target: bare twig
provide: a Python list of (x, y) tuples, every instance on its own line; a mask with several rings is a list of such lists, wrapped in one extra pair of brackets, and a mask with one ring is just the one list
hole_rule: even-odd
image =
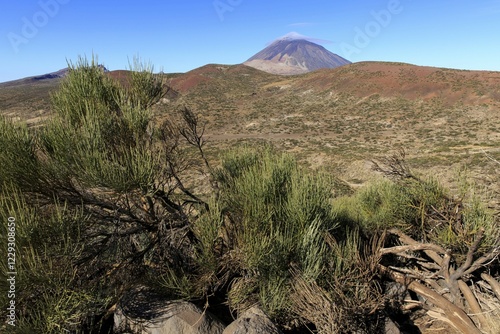
[(464, 272), (464, 276), (470, 274), (475, 271), (482, 266), (498, 257), (500, 254), (500, 246), (494, 248), (489, 252), (485, 255), (479, 258), (471, 265), (469, 269)]
[(402, 147), (398, 152), (387, 158), (382, 159), (382, 164), (377, 163), (377, 162), (372, 160), (372, 169), (390, 178), (403, 180), (406, 179), (410, 179), (419, 180), (411, 171), (407, 165), (405, 161), (406, 153)]
[(488, 322), (486, 318), (483, 313), (483, 311), (476, 298), (471, 290), (467, 284), (461, 280), (459, 280), (458, 285), (468, 304), (472, 313), (476, 316), (478, 321), (480, 325), (479, 327), (483, 329), (489, 329)]
[[(407, 235), (405, 234), (401, 231), (397, 229), (390, 229), (388, 232), (392, 234), (397, 235), (402, 243), (404, 243), (408, 245), (414, 245), (419, 244), (418, 242)], [(435, 262), (439, 265), (441, 265), (442, 259), (440, 255), (434, 250), (426, 249), (425, 248), (424, 253), (428, 256)], [(439, 253), (444, 254), (447, 252), (442, 248), (441, 248), (439, 252)]]
[(481, 276), (491, 287), (492, 290), (499, 301), (500, 301), (500, 283), (493, 277), (488, 274), (484, 273), (482, 273)]
[(481, 334), (481, 332), (463, 310), (449, 301), (447, 299), (431, 289), (423, 285), (415, 280), (409, 279), (403, 275), (395, 272), (386, 267), (379, 265), (379, 268), (381, 272), (389, 277), (393, 280), (408, 287), (408, 289), (426, 298), (430, 302), (444, 311), (453, 326), (462, 333), (467, 334)]
[(470, 246), (466, 257), (466, 261), (457, 269), (455, 273), (452, 274), (452, 279), (456, 280), (462, 277), (467, 270), (470, 269), (473, 263), (474, 255), (477, 249), (483, 238), (484, 234), (484, 229), (480, 229), (476, 235), (476, 239), (472, 245)]
[(429, 250), (439, 253), (445, 254), (446, 252), (443, 248), (438, 245), (426, 243), (416, 243), (409, 245), (398, 246), (387, 248), (383, 248), (379, 250), (382, 255), (387, 254), (398, 254), (406, 251), (410, 251)]

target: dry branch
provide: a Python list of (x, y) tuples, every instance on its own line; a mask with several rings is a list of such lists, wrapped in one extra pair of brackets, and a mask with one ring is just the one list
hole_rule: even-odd
[(479, 324), (479, 328), (485, 329), (489, 330), (488, 321), (484, 315), (483, 311), (476, 298), (471, 290), (467, 284), (461, 280), (459, 280), (458, 283), (460, 290), (464, 296), (470, 308), (472, 315), (476, 317)]
[(424, 243), (413, 243), (415, 244), (408, 245), (398, 246), (387, 248), (383, 248), (379, 251), (382, 255), (387, 254), (396, 254), (398, 255), (403, 252), (408, 251), (430, 250), (439, 253), (445, 254), (446, 252), (443, 248), (439, 246), (434, 244)]
[(475, 261), (474, 262), (464, 273), (464, 275), (466, 275), (470, 274), (480, 268), (480, 267), (485, 265), (496, 258), (500, 255), (500, 247), (495, 247), (495, 248)]
[[(420, 243), (418, 242), (402, 232), (402, 231), (395, 229), (390, 229), (388, 232), (397, 236), (398, 236), (401, 242), (408, 245), (416, 245)], [(423, 252), (428, 256), (435, 262), (439, 265), (441, 265), (442, 259), (440, 255), (436, 251), (428, 249), (427, 249)], [(440, 251), (443, 255), (447, 252), (445, 250), (441, 248)]]
[(481, 276), (491, 287), (491, 288), (495, 295), (498, 299), (500, 302), (500, 283), (494, 278), (488, 274), (484, 273), (482, 273)]
[(462, 333), (467, 334), (481, 334), (481, 332), (463, 310), (449, 301), (444, 297), (440, 295), (435, 291), (423, 285), (415, 280), (409, 279), (403, 275), (395, 272), (386, 267), (379, 265), (379, 269), (386, 275), (398, 283), (405, 285), (410, 290), (424, 297), (433, 304), (443, 310), (454, 327)]
[(452, 274), (452, 279), (458, 279), (462, 277), (468, 269), (470, 269), (473, 263), (474, 255), (477, 250), (477, 249), (483, 238), (484, 234), (484, 229), (480, 229), (473, 244), (470, 246), (466, 257), (466, 261), (456, 270), (456, 272)]
[[(484, 237), (484, 230), (480, 230), (476, 235), (474, 242), (470, 245), (464, 262), (457, 268), (451, 250), (446, 250), (437, 244), (418, 242), (399, 230), (391, 229), (389, 233), (397, 236), (401, 245), (379, 249), (380, 255), (394, 254), (402, 258), (411, 260), (420, 259), (419, 251), (424, 253), (433, 261), (416, 261), (416, 266), (409, 267), (399, 266), (379, 266), (384, 274), (397, 282), (405, 285), (411, 290), (427, 299), (429, 303), (442, 310), (441, 317), (448, 317), (449, 322), (462, 333), (480, 333), (478, 327), (484, 330), (488, 330), (491, 323), (487, 318), (477, 298), (463, 279), (498, 256), (499, 252), (498, 246), (475, 260), (476, 254)], [(489, 283), (498, 298), (500, 294), (500, 283), (490, 276), (483, 273), (482, 278)], [(477, 321), (478, 326), (466, 315), (469, 310)], [(465, 298), (467, 305), (462, 304)], [(440, 295), (445, 292), (450, 294)]]
[(405, 161), (406, 153), (403, 148), (398, 151), (398, 152), (387, 158), (382, 159), (381, 165), (377, 162), (372, 160), (372, 169), (390, 178), (397, 179), (417, 179), (408, 166)]

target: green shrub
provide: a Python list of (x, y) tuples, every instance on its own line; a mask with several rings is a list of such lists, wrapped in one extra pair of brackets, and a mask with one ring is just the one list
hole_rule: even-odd
[[(166, 148), (153, 144), (161, 129), (151, 127), (152, 113), (137, 101), (135, 95), (129, 98), (128, 90), (120, 87), (105, 75), (102, 70), (93, 60), (91, 64), (81, 59), (77, 67), (71, 69), (59, 92), (53, 95), (53, 102), (58, 115), (42, 131), (40, 137), (42, 149), (51, 159), (47, 160), (47, 169), (52, 180), (63, 180), (67, 183), (77, 180), (85, 187), (107, 187), (122, 193), (136, 189), (147, 189), (155, 181), (155, 177), (165, 172)], [(129, 89), (133, 91), (141, 88), (134, 85), (137, 80), (142, 86), (145, 80), (157, 80), (145, 72), (131, 74), (133, 78), (140, 78), (133, 81)], [(154, 94), (161, 94), (155, 90)], [(156, 98), (150, 95), (150, 99)]]
[(40, 163), (37, 156), (36, 147), (36, 139), (28, 129), (26, 125), (20, 124), (16, 124), (2, 115), (0, 115), (0, 152), (2, 152), (0, 156), (0, 184), (13, 183), (20, 188), (25, 189), (36, 189), (41, 186)]
[(468, 184), (459, 197), (453, 197), (434, 179), (410, 178), (399, 180), (380, 179), (372, 182), (357, 191), (354, 195), (341, 197), (335, 200), (334, 209), (340, 220), (350, 222), (355, 227), (358, 223), (368, 235), (392, 228), (397, 228), (419, 241), (431, 242), (465, 255), (469, 246), (474, 242), (474, 238), (480, 230), (484, 229), (484, 239), (479, 248), (488, 249), (494, 246), (498, 239), (498, 225), (494, 218), (493, 213), (487, 208), (479, 195), (474, 192), (472, 184)]
[(447, 198), (443, 188), (434, 180), (423, 181), (407, 180), (404, 184), (385, 179), (378, 179), (368, 184), (351, 196), (342, 197), (336, 200), (335, 206), (337, 214), (347, 220), (351, 220), (359, 223), (367, 231), (380, 231), (391, 228), (399, 228), (408, 232), (413, 235), (423, 237), (424, 235), (423, 230), (425, 222), (425, 213), (433, 207), (440, 207)]
[(89, 112), (96, 112), (101, 116), (106, 117), (114, 112), (117, 113), (120, 107), (116, 98), (119, 92), (119, 88), (116, 83), (104, 74), (104, 69), (99, 65), (96, 57), (93, 57), (90, 62), (85, 58), (80, 57), (76, 64), (68, 63), (69, 71), (68, 75), (62, 83), (59, 90), (52, 95), (52, 106), (54, 110), (61, 118), (66, 120), (74, 127), (78, 127)]
[[(60, 333), (64, 331), (76, 331), (89, 321), (91, 315), (103, 313), (112, 296), (105, 296), (104, 291), (96, 284), (81, 284), (82, 274), (74, 265), (84, 252), (81, 236), (85, 218), (80, 210), (72, 211), (62, 205), (56, 205), (50, 208), (36, 208), (28, 204), (25, 197), (14, 187), (4, 184), (0, 192), (0, 220), (7, 222), (9, 217), (15, 218), (16, 270), (16, 333)], [(0, 304), (5, 305), (9, 302), (5, 284), (3, 284), (0, 299)], [(6, 267), (6, 261), (1, 261), (2, 280), (6, 280), (5, 273), (13, 271)], [(6, 238), (2, 238), (0, 254), (6, 259)]]
[[(157, 101), (166, 90), (160, 77), (149, 72), (146, 66), (131, 75), (131, 81), (126, 85), (112, 81), (93, 58), (91, 62), (81, 58), (76, 65), (70, 64), (70, 72), (52, 98), (55, 114), (43, 128), (33, 130), (0, 117), (0, 200), (0, 218), (4, 221), (11, 215), (19, 222), (16, 236), (17, 248), (18, 293), (15, 298), (20, 306), (18, 315), (20, 332), (57, 333), (67, 330), (77, 332), (86, 324), (94, 329), (98, 324), (92, 322), (104, 314), (127, 286), (146, 279), (152, 268), (167, 267), (177, 257), (188, 259), (192, 251), (187, 240), (178, 242), (189, 222), (187, 203), (201, 202), (184, 187), (178, 175), (185, 167), (181, 164), (179, 143), (181, 135), (178, 126), (168, 122), (158, 125), (152, 121), (151, 105)], [(2, 294), (2, 305), (6, 305), (6, 295)], [(176, 247), (165, 240), (176, 240)], [(2, 246), (2, 254), (7, 248)]]
[[(334, 232), (338, 226), (330, 204), (333, 196), (333, 179), (324, 174), (308, 173), (297, 166), (296, 162), (290, 155), (277, 153), (267, 147), (260, 150), (247, 148), (229, 152), (224, 156), (221, 167), (214, 172), (219, 189), (218, 201), (210, 205), (210, 211), (201, 216), (195, 223), (195, 232), (199, 241), (199, 263), (204, 269), (212, 272), (212, 277), (221, 277), (232, 280), (228, 293), (230, 306), (236, 309), (242, 309), (258, 301), (271, 316), (289, 313), (290, 303), (289, 298), (291, 283), (289, 271), (292, 265), (297, 265), (311, 279), (318, 278), (323, 271), (327, 249), (323, 239), (326, 233)], [(215, 251), (214, 244), (220, 245)]]

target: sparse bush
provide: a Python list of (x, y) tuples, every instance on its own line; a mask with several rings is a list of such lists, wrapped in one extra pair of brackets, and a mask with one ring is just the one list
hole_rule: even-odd
[(306, 276), (312, 279), (318, 278), (323, 270), (327, 248), (323, 240), (325, 233), (333, 232), (338, 227), (332, 212), (330, 202), (333, 195), (332, 182), (327, 176), (310, 174), (300, 169), (290, 155), (274, 153), (270, 148), (265, 148), (261, 151), (250, 149), (228, 152), (222, 162), (222, 167), (215, 171), (215, 176), (219, 189), (219, 196), (217, 202), (210, 205), (210, 211), (203, 215), (195, 223), (195, 232), (199, 241), (199, 264), (212, 273), (204, 277), (211, 277), (220, 285), (219, 279), (225, 281), (222, 285), (229, 284), (228, 293), (229, 303), (232, 308), (242, 310), (257, 302), (273, 317), (289, 313), (291, 307), (289, 298), (291, 283), (290, 269), (292, 264), (299, 266)]
[[(404, 152), (385, 160), (385, 165), (374, 164), (376, 169), (392, 179), (373, 183), (360, 190), (353, 196), (338, 199), (335, 204), (339, 215), (354, 225), (358, 222), (367, 234), (380, 234), (385, 243), (374, 253), (379, 253), (380, 259), (377, 265), (382, 275), (402, 284), (427, 299), (426, 307), (433, 307), (432, 312), (437, 318), (445, 319), (461, 333), (480, 333), (479, 328), (493, 328), (497, 325), (484, 315), (494, 311), (498, 301), (494, 301), (495, 281), (487, 272), (498, 272), (498, 263), (497, 259), (500, 254), (500, 236), (498, 230), (498, 221), (494, 219), (493, 213), (486, 208), (472, 191), (468, 181), (462, 189), (460, 197), (450, 195), (437, 181), (414, 175), (404, 162)], [(490, 291), (480, 291), (475, 287), (486, 284), (487, 279), (492, 282)], [(484, 301), (481, 307), (477, 299)]]
[[(15, 218), (16, 226), (16, 260), (15, 264), (16, 276), (16, 333), (60, 333), (64, 331), (72, 332), (93, 321), (92, 317), (104, 313), (113, 296), (113, 292), (95, 284), (84, 283), (84, 275), (75, 264), (81, 257), (85, 247), (82, 243), (83, 230), (86, 218), (81, 210), (64, 206), (56, 203), (50, 207), (33, 207), (21, 192), (13, 186), (4, 184), (0, 192), (0, 219), (6, 222), (10, 216)], [(4, 305), (8, 304), (6, 286), (3, 283), (0, 303)], [(6, 262), (2, 261), (0, 265), (2, 276), (2, 280), (6, 281), (5, 273), (13, 271), (6, 267)], [(6, 259), (6, 238), (2, 238), (0, 254)]]
[(415, 236), (425, 237), (424, 232), (426, 222), (423, 219), (427, 211), (434, 207), (440, 207), (447, 198), (443, 188), (434, 180), (419, 181), (411, 180), (407, 180), (401, 183), (396, 183), (387, 179), (377, 179), (367, 184), (352, 196), (339, 198), (336, 203), (336, 212), (346, 219), (356, 221), (367, 231), (382, 231), (389, 228), (399, 228)]
[[(179, 261), (187, 265), (192, 248), (185, 234), (189, 224), (189, 208), (204, 203), (184, 186), (178, 175), (188, 167), (183, 159), (179, 126), (170, 122), (154, 124), (150, 107), (166, 90), (159, 77), (149, 72), (147, 67), (142, 67), (132, 75), (131, 81), (126, 85), (112, 81), (93, 58), (91, 62), (81, 58), (76, 65), (70, 64), (69, 74), (52, 98), (55, 115), (42, 129), (29, 130), (2, 117), (0, 121), (0, 148), (5, 154), (0, 155), (1, 217), (12, 216), (19, 222), (17, 235), (19, 284), (23, 284), (16, 297), (22, 307), (20, 329), (43, 333), (60, 332), (64, 330), (81, 331), (85, 323), (94, 329), (100, 325), (92, 322), (102, 317), (127, 287), (147, 278), (147, 274), (155, 268), (175, 267)], [(2, 293), (2, 306), (6, 300)]]

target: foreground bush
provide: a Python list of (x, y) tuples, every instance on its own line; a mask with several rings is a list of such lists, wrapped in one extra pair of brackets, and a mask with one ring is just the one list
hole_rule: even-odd
[[(163, 284), (172, 291), (187, 291), (187, 285), (198, 286), (199, 290), (212, 295), (222, 294), (231, 308), (239, 312), (257, 304), (279, 324), (290, 326), (314, 323), (322, 332), (326, 332), (323, 324), (328, 323), (327, 328), (339, 331), (361, 330), (376, 331), (377, 318), (382, 316), (384, 300), (379, 286), (374, 278), (376, 259), (364, 249), (365, 245), (358, 230), (338, 219), (332, 207), (333, 198), (342, 194), (333, 186), (339, 183), (331, 176), (321, 173), (313, 173), (300, 168), (290, 155), (277, 153), (267, 147), (259, 149), (245, 148), (230, 152), (223, 157), (221, 165), (213, 174), (217, 187), (217, 195), (209, 204), (210, 209), (193, 222), (193, 232), (198, 241), (195, 259), (198, 265), (195, 276), (185, 270), (177, 276), (169, 274)], [(325, 300), (329, 300), (329, 308), (325, 309)]]
[(500, 254), (500, 237), (499, 224), (492, 211), (483, 204), (469, 182), (465, 182), (466, 186), (458, 197), (450, 195), (436, 180), (422, 178), (412, 173), (404, 162), (404, 151), (387, 159), (384, 166), (376, 165), (376, 169), (390, 178), (366, 186), (353, 196), (338, 199), (336, 207), (338, 214), (346, 219), (358, 222), (366, 232), (380, 234), (385, 241), (376, 252), (381, 256), (378, 265), (380, 274), (405, 286), (414, 292), (425, 298), (425, 302), (412, 305), (429, 310), (428, 314), (438, 319), (447, 321), (461, 333), (493, 332), (499, 325), (500, 287), (498, 280), (500, 265), (498, 258)]
[(19, 281), (26, 285), (16, 297), (24, 309), (20, 310), (24, 328), (43, 333), (80, 330), (86, 322), (90, 327), (100, 317), (106, 316), (107, 311), (117, 300), (124, 289), (144, 279), (149, 267), (164, 266), (189, 251), (189, 246), (179, 247), (177, 236), (184, 233), (189, 224), (187, 206), (202, 202), (186, 189), (178, 176), (186, 167), (180, 146), (181, 133), (175, 124), (167, 122), (158, 125), (153, 122), (151, 108), (166, 90), (161, 77), (153, 74), (151, 68), (144, 67), (136, 68), (125, 84), (119, 84), (109, 79), (95, 60), (80, 59), (76, 65), (70, 64), (70, 71), (59, 92), (53, 95), (54, 117), (41, 129), (29, 129), (0, 117), (0, 151), (7, 153), (0, 156), (0, 180), (2, 204), (2, 217), (11, 216), (18, 220), (19, 230), (17, 245)]
[[(81, 210), (73, 210), (58, 204), (48, 207), (34, 207), (28, 204), (28, 199), (16, 189), (7, 185), (0, 190), (0, 219), (5, 222), (15, 217), (16, 271), (16, 330), (23, 333), (58, 333), (76, 326), (80, 327), (95, 320), (91, 318), (102, 313), (113, 297), (112, 291), (107, 290), (97, 284), (87, 284), (83, 275), (74, 265), (77, 259), (81, 258), (83, 250), (82, 237), (86, 219)], [(2, 283), (1, 304), (6, 305), (9, 301), (7, 291)], [(1, 261), (2, 274), (13, 271), (7, 268), (5, 261)], [(1, 252), (5, 259), (6, 239), (2, 238)]]
[(196, 223), (196, 234), (201, 240), (200, 246), (202, 261), (215, 269), (214, 274), (222, 271), (231, 285), (228, 294), (230, 306), (239, 309), (245, 309), (258, 301), (271, 316), (287, 313), (290, 308), (290, 275), (289, 270), (292, 264), (299, 266), (309, 278), (316, 280), (324, 269), (327, 249), (323, 239), (326, 232), (332, 232), (338, 227), (332, 212), (330, 201), (333, 195), (332, 182), (326, 175), (310, 175), (299, 168), (290, 155), (273, 153), (270, 149), (265, 149), (261, 152), (253, 150), (229, 154), (223, 159), (222, 167), (214, 173), (219, 187), (219, 197), (209, 215), (201, 217)]

